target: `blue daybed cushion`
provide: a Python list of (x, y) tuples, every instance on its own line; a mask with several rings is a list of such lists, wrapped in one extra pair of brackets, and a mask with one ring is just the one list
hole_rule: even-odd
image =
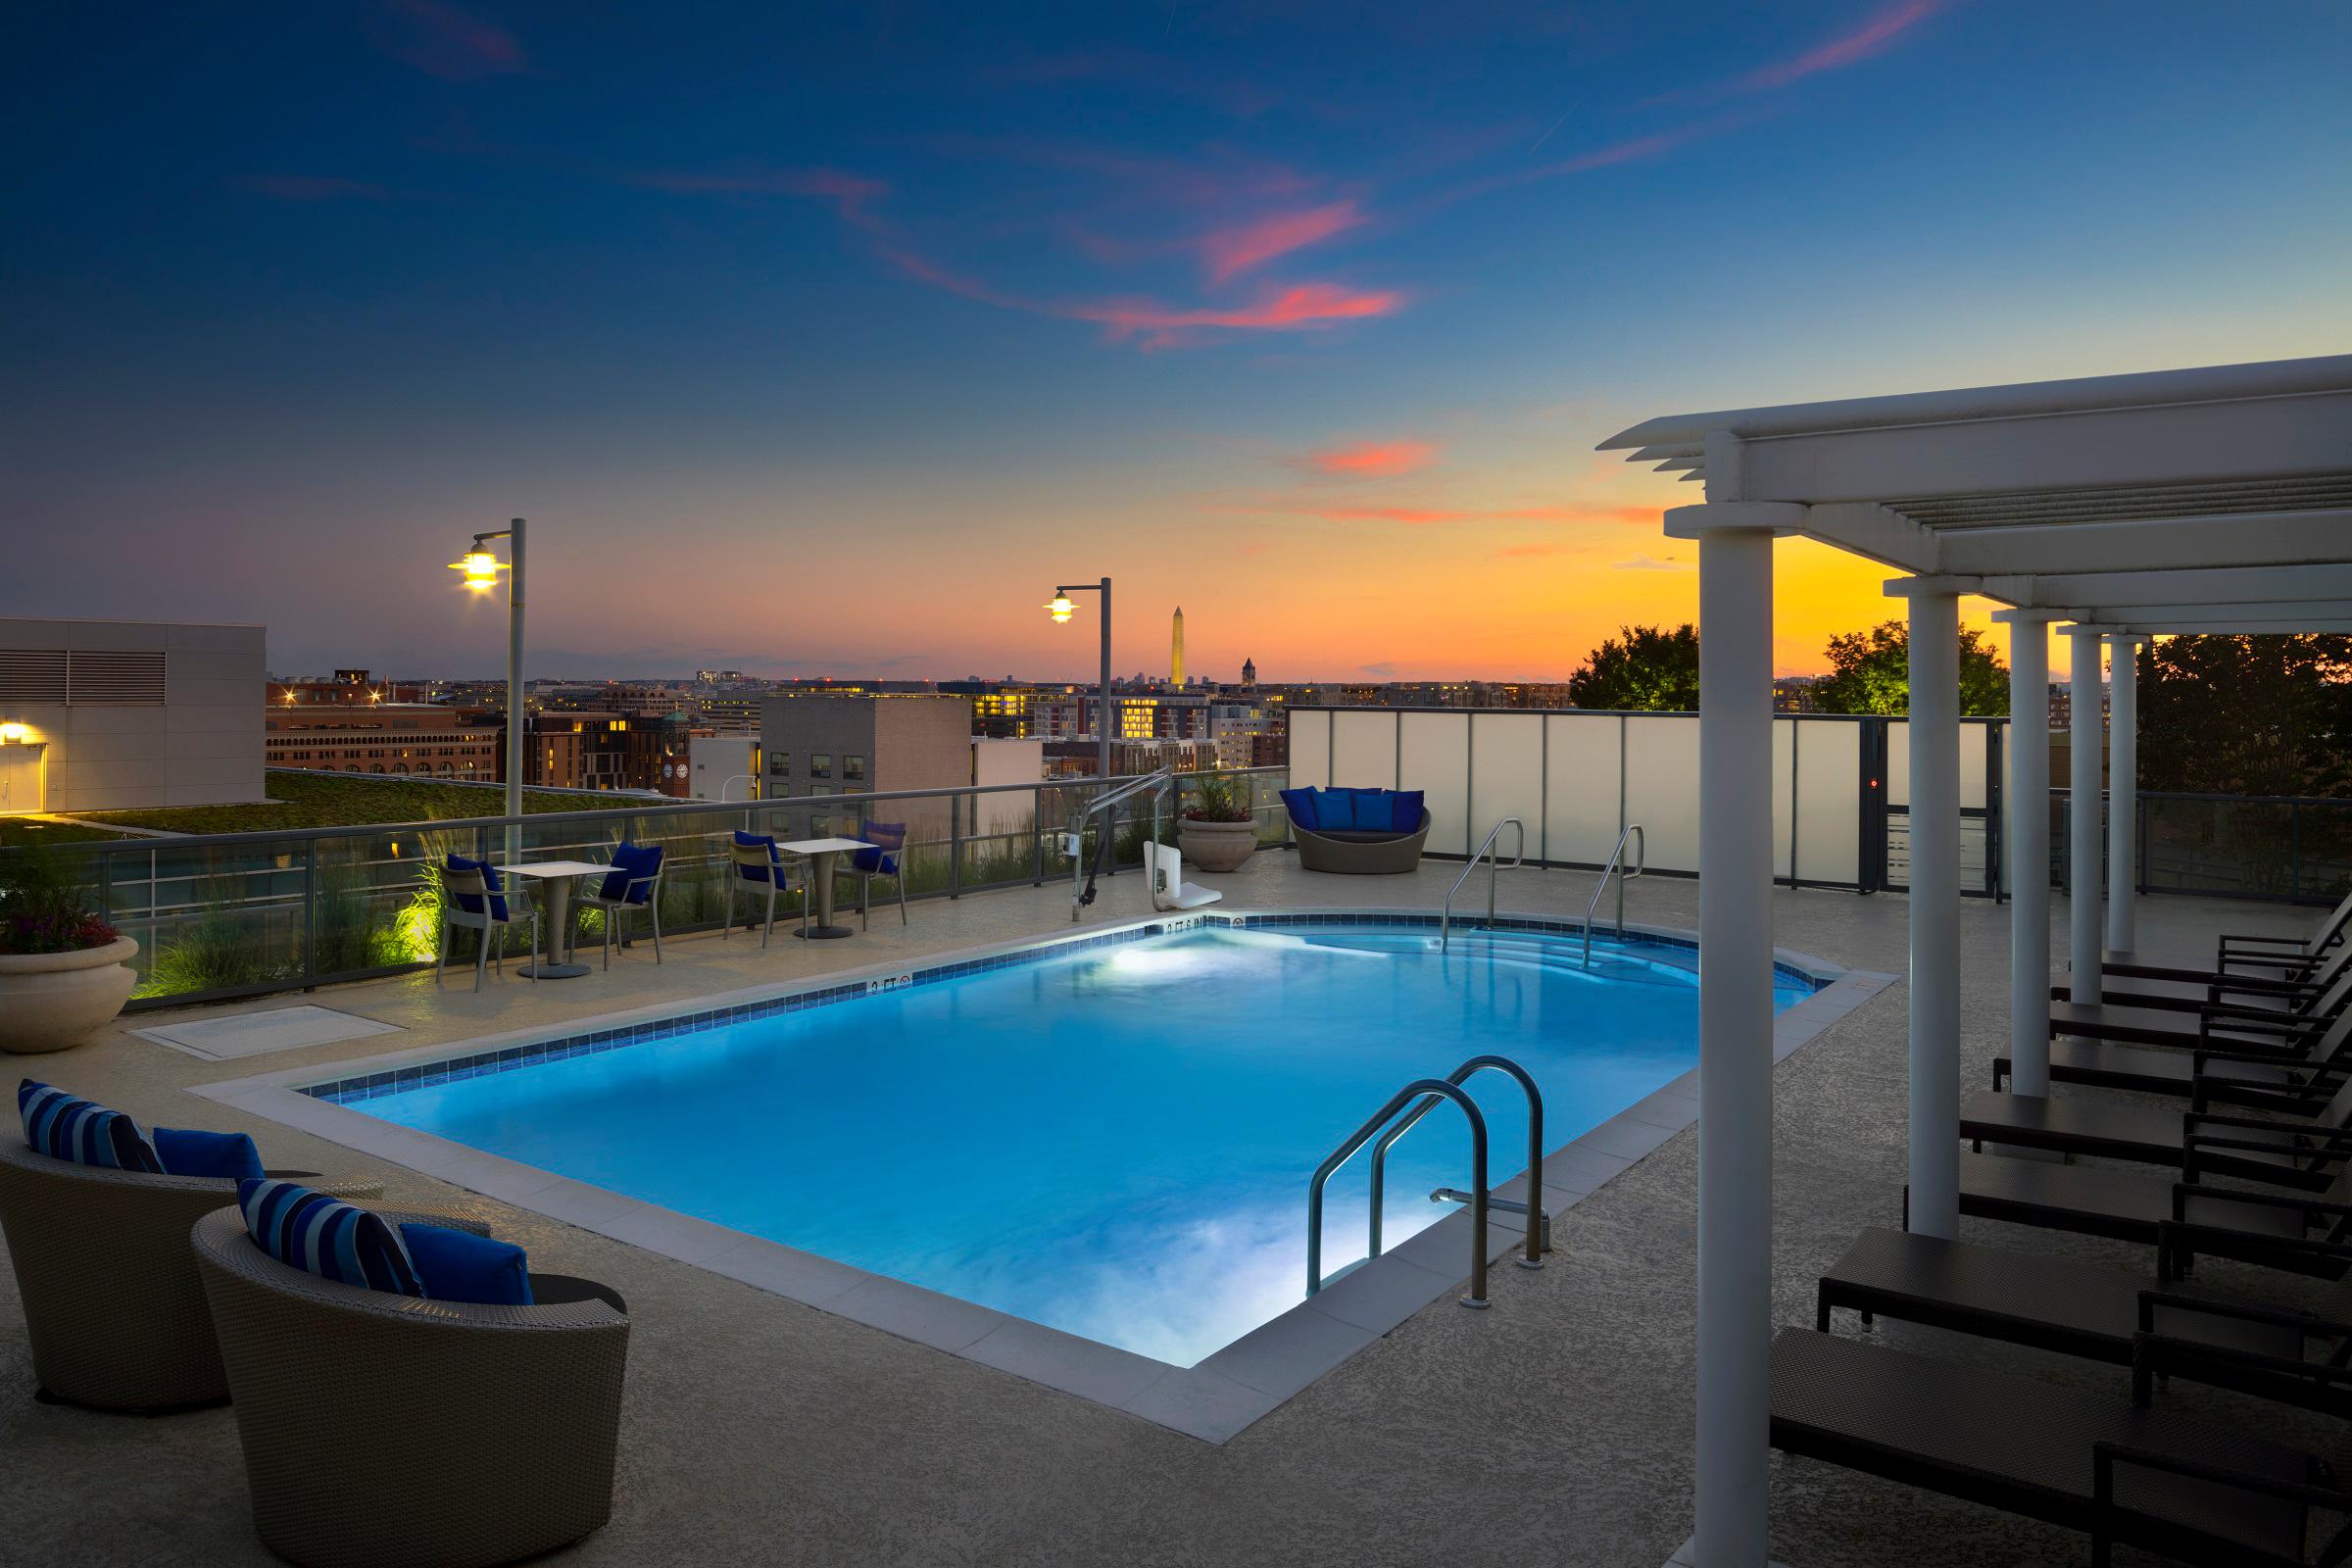
[(761, 883), (767, 882), (776, 857), (776, 841), (774, 835), (757, 835), (738, 829), (733, 834), (734, 844), (744, 847), (760, 847), (766, 850), (770, 865), (757, 865), (738, 862), (735, 868), (738, 874), (746, 880)]
[(1425, 791), (1396, 791), (1391, 795), (1392, 810), (1391, 826), (1394, 831), (1409, 834), (1417, 830), (1425, 808)]
[[(497, 868), (484, 860), (473, 859), (453, 853), (447, 856), (446, 869), (452, 871), (479, 871), (482, 876), (492, 918), (502, 922), (509, 918), (507, 901), (503, 894)], [(470, 914), (482, 914), (483, 896), (456, 895), (461, 911)]]
[(1391, 791), (1379, 788), (1355, 788), (1345, 792), (1353, 797), (1353, 827), (1359, 831), (1379, 832), (1388, 830), (1391, 819)]
[(631, 890), (631, 883), (639, 878), (652, 876), (659, 870), (663, 855), (662, 846), (638, 846), (624, 840), (612, 853), (610, 862), (613, 869), (601, 881), (598, 897), (608, 901), (626, 901), (642, 906), (650, 896), (653, 884), (649, 883)]
[(242, 1179), (263, 1177), (264, 1167), (253, 1140), (248, 1134), (159, 1128), (154, 1129), (152, 1141), (165, 1173), (176, 1176)]
[(428, 1298), (437, 1300), (498, 1305), (532, 1305), (526, 1254), (518, 1246), (452, 1228), (416, 1222), (402, 1222), (399, 1230)]
[(1320, 825), (1317, 812), (1317, 797), (1319, 792), (1311, 788), (1289, 788), (1279, 792), (1293, 825), (1312, 831)]
[(77, 1098), (43, 1082), (22, 1079), (18, 1096), (25, 1142), (36, 1152), (80, 1164), (161, 1175), (165, 1169), (152, 1143), (131, 1117)]
[(239, 1182), (239, 1205), (253, 1241), (271, 1256), (288, 1265), (346, 1285), (420, 1298), (427, 1294), (399, 1232), (383, 1216), (288, 1181), (263, 1177)]
[(1355, 808), (1356, 792), (1345, 789), (1323, 789), (1316, 791), (1315, 808), (1317, 819), (1316, 828), (1323, 831), (1340, 831), (1350, 830), (1356, 827)]

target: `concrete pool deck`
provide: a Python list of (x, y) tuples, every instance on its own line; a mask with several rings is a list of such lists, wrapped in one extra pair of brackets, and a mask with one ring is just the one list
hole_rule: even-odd
[[(608, 1280), (630, 1299), (633, 1333), (612, 1525), (550, 1560), (587, 1564), (808, 1562), (918, 1564), (1662, 1563), (1689, 1535), (1696, 1138), (1677, 1131), (1562, 1215), (1546, 1269), (1494, 1271), (1490, 1312), (1462, 1312), (1444, 1294), (1220, 1446), (1020, 1375), (1022, 1347), (1007, 1342), (1000, 1366), (954, 1355), (564, 1221), (482, 1197), (186, 1092), (266, 1071), (325, 1069), (338, 1062), (1070, 929), (1065, 887), (919, 903), (911, 919), (840, 944), (677, 938), (661, 967), (642, 950), (580, 981), (434, 987), (428, 975), (203, 1010), (204, 1017), (313, 1001), (408, 1031), (244, 1060), (206, 1061), (129, 1034), (170, 1015), (140, 1014), (74, 1053), (12, 1064), (161, 1123), (252, 1130), (270, 1162), (381, 1176), (389, 1198), (474, 1208), (547, 1268)], [(273, 1562), (251, 1533), (232, 1411), (141, 1420), (36, 1405), (13, 1276), (0, 1276), (0, 1492), (15, 1549), (53, 1563), (236, 1564)], [(1810, 1323), (1813, 1281), (1864, 1224), (1896, 1224), (1904, 1160), (1903, 986), (1898, 981), (1839, 1018), (1776, 1069), (1776, 1320)], [(1914, 1561), (1928, 1540), (1940, 1563), (2001, 1565), (2084, 1558), (2078, 1536), (1804, 1461), (1775, 1460), (1774, 1554), (1802, 1568)], [(1848, 968), (1899, 973), (1905, 962), (1902, 900), (1785, 890), (1774, 896), (1778, 942)], [(1346, 878), (1301, 872), (1287, 854), (1267, 854), (1224, 878), (1225, 907), (1435, 906), (1459, 866), (1433, 861), (1411, 877)], [(1981, 1083), (2006, 1034), (2008, 910), (1972, 900), (1962, 911), (1964, 1082)], [(2211, 930), (2291, 930), (2309, 922), (2302, 910), (2167, 898), (2141, 902), (2142, 950), (2161, 960), (2209, 953)], [(1882, 1339), (2122, 1394), (2129, 1374), (1886, 1322)], [(1591, 874), (1506, 872), (1500, 904), (1511, 912), (1581, 916)], [(1629, 890), (1629, 916), (1659, 928), (1695, 926), (1697, 883), (1653, 876)], [(1969, 1220), (1963, 1234), (2015, 1247), (2097, 1253), (2144, 1268), (2136, 1250)], [(1141, 915), (1142, 878), (1109, 879), (1088, 927)], [(2230, 1420), (2237, 1396), (2181, 1385), (2170, 1402)]]

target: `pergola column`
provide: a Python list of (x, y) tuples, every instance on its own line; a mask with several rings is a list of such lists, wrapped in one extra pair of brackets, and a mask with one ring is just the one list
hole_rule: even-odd
[(1699, 1152), (1695, 1550), (1701, 1568), (1763, 1568), (1766, 1563), (1771, 1334), (1773, 866), (1773, 537), (1804, 514), (1798, 506), (1733, 503), (1676, 509), (1667, 515), (1670, 534), (1698, 540), (1700, 619)]
[(2102, 999), (2102, 843), (2100, 803), (2102, 782), (2101, 635), (2094, 626), (2078, 624), (2066, 628), (2072, 642), (2070, 697), (2071, 719), (2070, 752), (2069, 863), (2071, 999), (2078, 1004), (2096, 1004)]
[(1909, 599), (1909, 1229), (1917, 1233), (1951, 1239), (1957, 1233), (1960, 851), (1958, 645), (1958, 596), (1976, 586), (1974, 579), (1922, 576), (1888, 582), (1887, 594)]
[(2051, 611), (2012, 610), (1995, 612), (1994, 619), (2009, 625), (2010, 715), (2002, 838), (2004, 847), (2003, 883), (2011, 898), (2011, 976), (2010, 1042), (2013, 1092), (2024, 1095), (2048, 1095), (2049, 978), (2051, 966), (2049, 848), (2048, 625), (2063, 615)]
[(2137, 634), (2108, 635), (2110, 677), (2108, 853), (2109, 881), (2105, 945), (2109, 956), (2127, 959), (2135, 947), (2136, 857), (2136, 648), (2142, 640)]

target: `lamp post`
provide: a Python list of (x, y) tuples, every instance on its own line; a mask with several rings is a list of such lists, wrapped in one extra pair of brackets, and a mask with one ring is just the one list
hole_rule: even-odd
[[(507, 571), (509, 615), (508, 698), (506, 751), (506, 814), (512, 819), (508, 831), (508, 860), (518, 859), (518, 824), (522, 811), (522, 777), (527, 718), (522, 682), (524, 602), (523, 575), (525, 519), (515, 516), (508, 528), (475, 534), (470, 550), (449, 567), (462, 573), (464, 586), (471, 593), (486, 594), (495, 588), (500, 570)], [(484, 546), (501, 537), (509, 540), (508, 561), (502, 564)]]
[[(1105, 575), (1098, 583), (1056, 586), (1054, 599), (1045, 606), (1055, 624), (1067, 624), (1076, 610), (1069, 596), (1074, 592), (1099, 592), (1102, 612), (1101, 626), (1098, 773), (1106, 790), (1111, 776), (1111, 745), (1113, 732), (1114, 709), (1111, 687), (1111, 614), (1112, 579)], [(1107, 864), (1110, 858), (1111, 833), (1107, 822), (1099, 835), (1099, 863)]]

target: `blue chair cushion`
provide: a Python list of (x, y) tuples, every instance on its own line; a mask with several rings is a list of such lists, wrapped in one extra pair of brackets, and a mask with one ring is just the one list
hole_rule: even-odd
[[(497, 868), (486, 861), (473, 859), (452, 853), (446, 858), (446, 869), (450, 871), (478, 871), (482, 874), (491, 917), (503, 922), (509, 918), (507, 901), (503, 894)], [(458, 907), (466, 913), (478, 915), (483, 912), (484, 896), (456, 895)]]
[(526, 1253), (520, 1247), (453, 1228), (416, 1222), (403, 1222), (398, 1228), (428, 1298), (437, 1300), (501, 1305), (531, 1305), (532, 1301)]
[(623, 841), (612, 853), (610, 863), (613, 868), (600, 884), (598, 896), (608, 902), (624, 902), (640, 906), (647, 904), (654, 884), (647, 882), (631, 887), (640, 878), (651, 877), (659, 871), (663, 856), (663, 846), (639, 846)]
[(166, 1170), (152, 1143), (131, 1117), (77, 1098), (46, 1084), (25, 1078), (20, 1084), (19, 1101), (25, 1142), (36, 1152), (80, 1164), (160, 1175)]
[(1317, 816), (1316, 829), (1322, 831), (1343, 831), (1355, 829), (1356, 792), (1345, 789), (1316, 790), (1315, 811)]
[(860, 824), (858, 837), (873, 847), (852, 852), (852, 867), (858, 872), (888, 876), (897, 875), (897, 861), (892, 852), (903, 852), (907, 824), (865, 821)]
[(1291, 788), (1280, 791), (1280, 795), (1294, 826), (1313, 830), (1321, 825), (1318, 818), (1317, 798), (1320, 792), (1311, 788)]
[(242, 1179), (263, 1177), (264, 1167), (253, 1140), (247, 1134), (174, 1129), (157, 1127), (151, 1138), (165, 1173), (177, 1176)]
[(736, 872), (745, 880), (763, 884), (768, 883), (778, 867), (776, 841), (774, 835), (755, 835), (739, 829), (732, 834), (735, 845), (746, 847), (763, 847), (767, 853), (768, 863), (763, 865), (737, 862)]
[(1425, 791), (1394, 791), (1391, 796), (1392, 813), (1390, 825), (1394, 831), (1408, 834), (1417, 830), (1425, 808)]
[(399, 1232), (384, 1217), (290, 1181), (262, 1177), (239, 1182), (239, 1204), (251, 1238), (269, 1254), (285, 1264), (338, 1283), (420, 1298), (427, 1294)]

